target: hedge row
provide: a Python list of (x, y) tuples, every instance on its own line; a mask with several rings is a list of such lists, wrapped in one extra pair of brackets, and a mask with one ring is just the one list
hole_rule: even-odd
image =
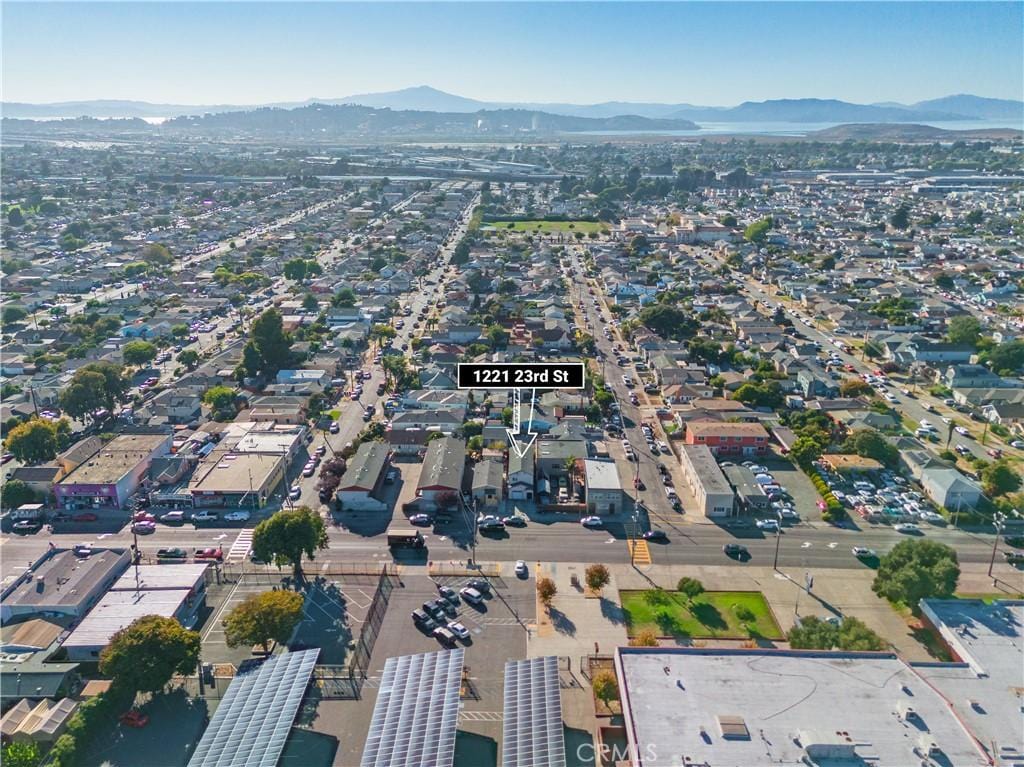
[(846, 515), (846, 511), (842, 504), (835, 496), (819, 472), (811, 468), (806, 470), (815, 488), (822, 497), (826, 506), (822, 516), (826, 522), (837, 521)]

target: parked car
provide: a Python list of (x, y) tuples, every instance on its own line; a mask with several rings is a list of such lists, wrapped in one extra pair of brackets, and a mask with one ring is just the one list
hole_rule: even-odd
[(506, 527), (513, 527), (522, 528), (528, 526), (525, 517), (518, 515), (511, 515), (513, 516), (505, 517), (502, 521)]
[(449, 622), (447, 625), (448, 630), (458, 638), (464, 641), (468, 640), (470, 637), (470, 631), (460, 622)]
[(157, 553), (157, 559), (179, 560), (183, 561), (188, 558), (187, 552), (181, 548), (160, 548)]
[(424, 611), (418, 608), (411, 613), (411, 618), (415, 624), (425, 630), (432, 631), (436, 626), (434, 618)]
[(81, 543), (74, 546), (72, 550), (74, 555), (78, 557), (89, 557), (93, 552), (92, 544), (87, 543)]
[(166, 524), (174, 524), (183, 523), (185, 519), (185, 511), (170, 511), (160, 516), (160, 521)]
[(16, 521), (12, 526), (13, 532), (23, 533), (36, 532), (41, 529), (42, 525), (41, 521), (37, 519), (24, 519)]
[(474, 605), (478, 605), (483, 603), (483, 595), (476, 588), (470, 587), (464, 587), (459, 593), (463, 600)]
[(581, 524), (586, 527), (593, 529), (599, 528), (603, 526), (603, 521), (600, 516), (591, 515), (581, 518)]
[(223, 552), (221, 548), (200, 548), (195, 550), (194, 555), (194, 560), (223, 561)]
[(438, 591), (441, 597), (453, 604), (458, 605), (460, 602), (459, 596), (455, 590), (446, 586), (439, 586)]
[(456, 636), (445, 626), (439, 626), (432, 631), (432, 636), (445, 646), (451, 647), (456, 644)]
[(474, 589), (482, 594), (491, 594), (491, 587), (489, 582), (485, 579), (473, 579), (467, 582), (467, 587)]
[(207, 510), (202, 510), (193, 514), (192, 517), (193, 522), (215, 521), (219, 519), (219, 513)]
[(517, 560), (514, 567), (515, 574), (519, 577), (524, 578), (529, 576), (529, 570), (524, 560)]
[(143, 728), (149, 723), (150, 717), (135, 708), (120, 715), (119, 719), (120, 723), (126, 726), (134, 728)]
[(89, 512), (79, 513), (72, 516), (72, 521), (77, 522), (90, 522), (97, 521), (99, 518), (97, 514)]
[(756, 524), (759, 529), (771, 531), (779, 531), (780, 527), (778, 520), (772, 519), (764, 519), (762, 520), (757, 520)]
[(425, 513), (417, 513), (410, 516), (409, 520), (411, 524), (421, 526), (427, 526), (432, 523), (432, 519), (430, 515)]

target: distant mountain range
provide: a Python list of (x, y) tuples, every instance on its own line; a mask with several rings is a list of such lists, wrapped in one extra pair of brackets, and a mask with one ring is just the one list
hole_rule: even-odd
[(744, 103), (731, 107), (712, 107), (678, 103), (607, 102), (587, 105), (556, 103), (525, 103), (480, 101), (444, 92), (428, 86), (419, 86), (389, 92), (360, 94), (339, 98), (319, 98), (298, 102), (245, 105), (186, 105), (114, 100), (82, 101), (42, 104), (6, 102), (0, 104), (3, 117), (27, 119), (73, 118), (81, 116), (101, 118), (122, 117), (161, 118), (250, 111), (265, 107), (288, 108), (305, 107), (314, 104), (363, 106), (403, 111), (470, 114), (486, 111), (516, 110), (557, 116), (602, 119), (630, 116), (658, 120), (680, 120), (729, 123), (768, 122), (814, 123), (818, 122), (909, 123), (975, 120), (1014, 120), (1024, 126), (1024, 101), (988, 98), (962, 94), (905, 105), (896, 103), (858, 104), (832, 99), (783, 99)]
[(591, 118), (553, 114), (534, 110), (509, 109), (468, 112), (445, 112), (391, 109), (350, 104), (332, 105), (319, 103), (295, 108), (261, 107), (249, 110), (175, 117), (155, 126), (138, 117), (101, 119), (91, 117), (69, 118), (42, 121), (4, 117), (3, 127), (24, 132), (51, 134), (71, 131), (209, 136), (246, 134), (263, 137), (314, 139), (405, 137), (424, 137), (547, 136), (570, 132), (629, 132), (697, 130), (698, 126), (691, 121), (680, 119), (659, 119), (628, 115), (603, 118)]

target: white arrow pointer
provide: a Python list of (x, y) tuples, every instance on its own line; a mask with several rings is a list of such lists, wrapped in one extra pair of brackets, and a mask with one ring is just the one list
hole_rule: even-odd
[(522, 417), (521, 389), (513, 389), (513, 428), (506, 429), (510, 446), (522, 458), (532, 445), (536, 438), (536, 434), (532, 433), (532, 425), (534, 410), (535, 389), (531, 389), (528, 422), (526, 433), (522, 435), (522, 442), (520, 440)]

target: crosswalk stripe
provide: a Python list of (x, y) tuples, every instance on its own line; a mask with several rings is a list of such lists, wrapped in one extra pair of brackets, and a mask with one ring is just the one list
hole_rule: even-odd
[(647, 565), (652, 564), (652, 559), (648, 543), (644, 540), (627, 539), (627, 544), (631, 552), (631, 556), (634, 563)]
[(253, 533), (253, 529), (244, 529), (240, 531), (238, 536), (232, 544), (227, 556), (227, 561), (233, 561), (244, 560), (250, 551), (252, 543)]

